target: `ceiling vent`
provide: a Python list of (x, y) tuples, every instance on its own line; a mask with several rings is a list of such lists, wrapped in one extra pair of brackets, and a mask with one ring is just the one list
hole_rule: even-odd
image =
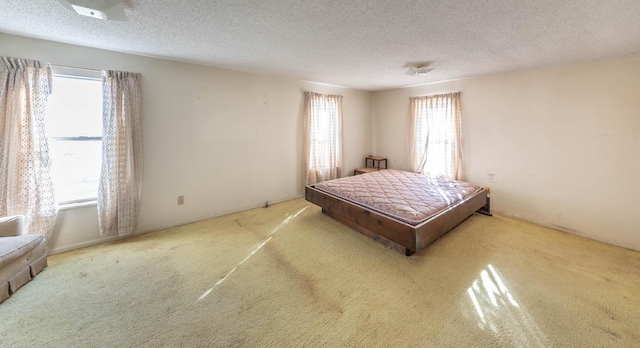
[(62, 6), (81, 15), (98, 19), (106, 20), (123, 21), (127, 20), (123, 4), (121, 0), (57, 0)]
[(434, 70), (434, 68), (430, 68), (425, 66), (419, 66), (415, 67), (410, 67), (407, 72), (408, 75), (415, 76), (423, 76)]

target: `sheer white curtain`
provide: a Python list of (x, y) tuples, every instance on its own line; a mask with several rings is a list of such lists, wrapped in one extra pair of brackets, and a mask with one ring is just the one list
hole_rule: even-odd
[(342, 150), (342, 95), (327, 95), (305, 91), (305, 105), (304, 109), (305, 121), (303, 152), (304, 157), (303, 176), (305, 185), (311, 185), (323, 181), (338, 178), (342, 176), (343, 157)]
[(410, 98), (410, 129), (409, 133), (410, 163), (412, 171), (427, 174), (433, 176), (443, 176), (451, 179), (462, 180), (461, 125), (460, 91), (456, 93), (443, 94)]
[(46, 111), (46, 104), (52, 88), (52, 75), (50, 65), (39, 61), (2, 57), (0, 64), (0, 216), (17, 215), (25, 215), (24, 230), (28, 233), (42, 233), (49, 237), (53, 231), (57, 215), (57, 208), (52, 180), (50, 173), (50, 163), (44, 119)]
[(142, 181), (142, 154), (140, 108), (141, 101), (140, 74), (135, 73), (112, 71), (103, 71), (103, 151), (102, 168), (97, 201), (100, 235), (127, 235), (133, 233), (137, 224)]

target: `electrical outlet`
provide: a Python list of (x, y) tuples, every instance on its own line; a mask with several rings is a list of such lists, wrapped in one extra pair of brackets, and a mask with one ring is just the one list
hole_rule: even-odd
[(184, 203), (184, 196), (180, 195), (182, 196), (178, 196), (177, 201), (178, 199), (178, 205), (183, 205)]

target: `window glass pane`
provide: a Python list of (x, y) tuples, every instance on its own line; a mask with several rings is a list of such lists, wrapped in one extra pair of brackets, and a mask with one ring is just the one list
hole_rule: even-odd
[(50, 156), (52, 160), (52, 177), (56, 191), (56, 195), (59, 202), (66, 202), (79, 200), (96, 198), (101, 168), (101, 162), (102, 140), (74, 141), (60, 141), (52, 140), (49, 142)]
[(102, 137), (102, 85), (101, 80), (73, 78), (53, 75), (53, 90), (48, 102), (46, 121), (47, 133), (49, 140), (49, 150), (52, 166), (51, 171), (58, 202), (63, 203), (73, 201), (96, 199), (101, 167)]
[(71, 77), (53, 76), (53, 90), (48, 102), (47, 125), (48, 137), (77, 137), (81, 136), (90, 137), (100, 137), (102, 134), (102, 84), (100, 80), (71, 78)]

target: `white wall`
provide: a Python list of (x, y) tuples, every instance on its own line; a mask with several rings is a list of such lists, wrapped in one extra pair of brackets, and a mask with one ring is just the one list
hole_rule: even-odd
[[(147, 232), (263, 205), (265, 201), (276, 202), (303, 195), (301, 177), (303, 117), (303, 94), (304, 90), (343, 95), (345, 173), (352, 172), (371, 151), (371, 93), (367, 92), (300, 81), (232, 71), (33, 39), (0, 33), (0, 55), (41, 60), (62, 66), (142, 72), (144, 171), (140, 218), (137, 233)], [(67, 250), (106, 240), (98, 235), (95, 206), (61, 210), (56, 230), (49, 245), (51, 252)], [(185, 205), (177, 206), (178, 195), (185, 195)]]
[[(514, 72), (373, 93), (311, 83), (219, 69), (32, 39), (0, 33), (0, 55), (45, 60), (57, 65), (99, 69), (113, 69), (140, 72), (143, 76), (143, 127), (145, 172), (140, 221), (137, 234), (262, 205), (266, 201), (280, 201), (302, 195), (301, 170), (303, 90), (344, 95), (345, 168), (347, 173), (362, 165), (363, 156), (374, 154), (388, 157), (390, 168), (408, 169), (408, 108), (410, 96), (462, 91), (463, 123), (463, 145), (467, 180), (491, 188), (493, 207), (496, 211), (640, 251), (640, 216), (635, 209), (640, 186), (635, 179), (640, 176), (640, 57), (635, 57)], [(49, 248), (55, 252), (107, 240), (98, 236), (95, 206), (62, 210)], [(186, 205), (177, 206), (177, 195), (185, 195)], [(489, 173), (495, 174), (495, 182), (489, 182)]]
[[(390, 166), (408, 170), (408, 127), (409, 97), (462, 90), (463, 130), (463, 145), (466, 179), (473, 183), (491, 187), (492, 207), (495, 211), (640, 251), (640, 215), (638, 211), (640, 190), (640, 56), (620, 59), (528, 70), (374, 93), (374, 152), (390, 158)], [(495, 174), (495, 182), (490, 182), (489, 173)]]

